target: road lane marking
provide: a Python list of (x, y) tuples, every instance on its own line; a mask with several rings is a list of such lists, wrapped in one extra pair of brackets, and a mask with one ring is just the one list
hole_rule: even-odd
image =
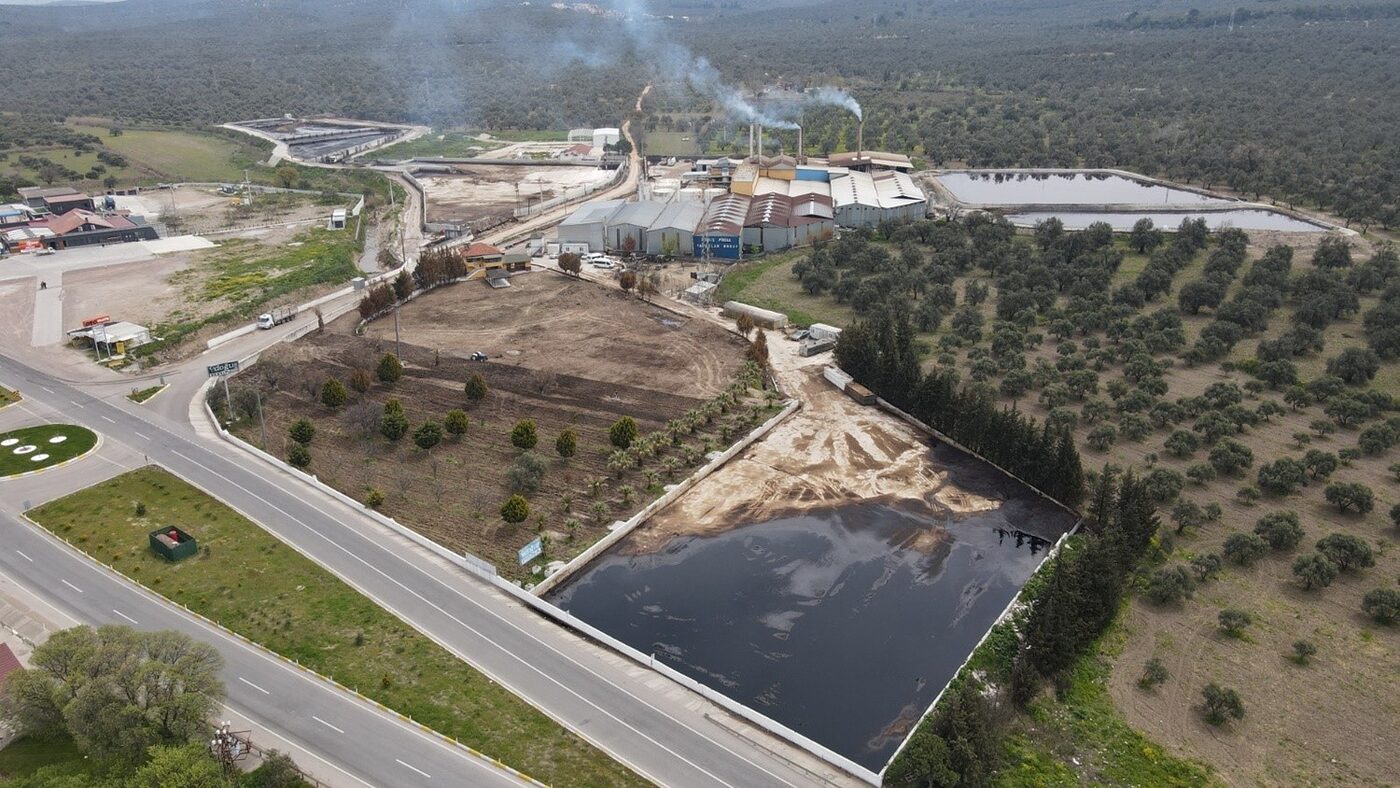
[(70, 403), (75, 406), (81, 408), (83, 408), (86, 407), (79, 403), (75, 400), (70, 399)]
[(101, 418), (112, 424), (118, 423), (113, 419), (105, 415), (99, 414)]
[(405, 767), (421, 775), (427, 779), (431, 779), (431, 775), (428, 774), (420, 769), (411, 765), (400, 759), (395, 758), (396, 762)]
[(61, 582), (79, 593), (83, 593), (82, 589), (79, 588), (67, 580), (65, 579), (61, 579)]
[(149, 442), (150, 438), (139, 431), (133, 430), (133, 433), (138, 437)]
[(113, 609), (112, 612), (118, 616), (128, 621), (134, 625), (139, 625), (138, 621), (116, 609)]
[[(632, 731), (644, 740), (721, 785), (732, 788), (731, 784), (659, 741), (507, 648), (498, 644), (486, 635), (362, 557), (243, 485), (172, 448), (172, 453), (249, 495), (389, 582), (462, 627), (465, 631), (500, 650), (502, 654), (536, 674), (542, 679), (600, 712), (624, 728)], [(622, 686), (613, 683), (547, 643), (522, 629), (499, 614), (416, 566), (410, 563), (407, 568), (417, 570), (432, 581), (567, 661), (690, 732), (695, 733), (703, 740), (736, 756), (742, 761), (788, 786), (793, 784), (638, 697)], [(388, 603), (380, 601), (374, 594), (353, 583), (349, 584), (426, 635), (428, 631)], [(427, 636), (472, 665), (464, 654), (442, 642), (432, 635)], [(293, 492), (272, 483), (279, 492), (295, 496)], [(494, 679), (509, 688), (511, 684), (499, 676)], [(363, 539), (369, 539), (353, 527), (351, 532)], [(231, 463), (240, 470), (249, 474), (248, 469), (237, 463)], [(635, 770), (641, 772), (635, 764), (627, 763)], [(194, 443), (185, 438), (186, 443), (198, 448)]]
[(239, 681), (259, 691), (266, 695), (270, 695), (270, 692), (255, 684), (242, 677), (239, 677)]
[(313, 715), (312, 719), (333, 730), (341, 734), (345, 734), (344, 730), (324, 720), (317, 716)]
[(32, 563), (33, 559), (23, 552), (17, 549), (14, 551), (23, 558), (28, 561)]
[(42, 385), (40, 385), (40, 389), (41, 388), (46, 392), (50, 394), (52, 394), (56, 393), (54, 390)]

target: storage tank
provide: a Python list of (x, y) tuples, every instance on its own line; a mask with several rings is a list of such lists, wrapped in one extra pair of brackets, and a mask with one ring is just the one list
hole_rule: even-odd
[(789, 318), (784, 314), (735, 301), (728, 301), (723, 305), (722, 312), (727, 317), (736, 318), (742, 314), (748, 315), (756, 325), (766, 328), (780, 330), (786, 327)]

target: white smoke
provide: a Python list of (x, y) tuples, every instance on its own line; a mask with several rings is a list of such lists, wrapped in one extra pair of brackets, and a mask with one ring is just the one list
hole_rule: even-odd
[(730, 117), (741, 122), (752, 122), (779, 129), (796, 129), (797, 125), (789, 120), (766, 113), (745, 97), (741, 90), (727, 83), (707, 59), (694, 53), (668, 35), (656, 18), (647, 12), (645, 0), (608, 0), (601, 5), (615, 9), (623, 17), (623, 25), (640, 56), (654, 67), (659, 78), (668, 82), (688, 85), (694, 91), (711, 99)]
[(812, 104), (830, 105), (844, 108), (853, 113), (858, 120), (863, 120), (862, 108), (858, 101), (847, 92), (841, 89), (829, 86), (824, 86), (810, 90), (807, 94), (807, 101)]

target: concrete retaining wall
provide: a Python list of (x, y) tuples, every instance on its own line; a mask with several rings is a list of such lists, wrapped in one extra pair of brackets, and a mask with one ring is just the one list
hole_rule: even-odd
[(798, 400), (790, 400), (783, 409), (732, 446), (666, 492), (577, 556), (563, 567), (534, 586), (530, 591), (537, 596), (543, 596), (613, 545), (725, 464), (739, 453), (761, 438), (802, 406)]
[[(300, 471), (232, 435), (224, 429), (205, 403), (206, 415), (224, 440), (293, 475), (334, 498), (367, 514), (372, 519), (471, 574), (489, 583), (535, 611), (611, 649), (641, 666), (649, 668), (756, 726), (785, 740), (829, 764), (872, 785), (880, 785), (880, 776), (872, 771), (681, 673), (609, 635), (498, 575), (493, 565), (469, 553), (457, 554), (336, 490), (314, 476)], [(800, 403), (794, 402), (759, 429), (768, 428), (790, 410), (795, 411)]]

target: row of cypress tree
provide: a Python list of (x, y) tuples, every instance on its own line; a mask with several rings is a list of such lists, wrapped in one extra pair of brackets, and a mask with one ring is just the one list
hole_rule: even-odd
[(881, 397), (1064, 504), (1075, 507), (1083, 497), (1084, 475), (1078, 451), (1068, 430), (1054, 430), (1012, 408), (1000, 407), (984, 389), (961, 386), (956, 371), (940, 368), (926, 374), (921, 370), (913, 326), (906, 311), (892, 308), (844, 329), (835, 357), (841, 368)]

